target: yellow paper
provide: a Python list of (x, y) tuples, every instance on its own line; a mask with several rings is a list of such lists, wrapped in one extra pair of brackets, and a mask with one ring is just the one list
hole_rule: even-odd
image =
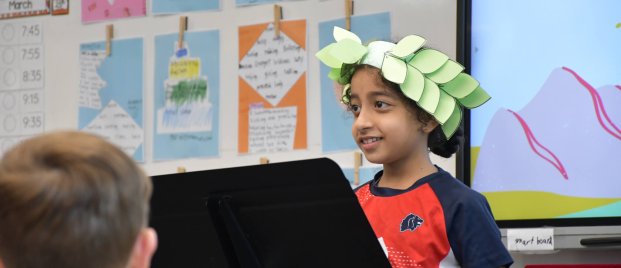
[(171, 62), (169, 70), (169, 77), (172, 79), (189, 79), (198, 76), (200, 71), (200, 64), (199, 60), (195, 59), (182, 59), (177, 61)]

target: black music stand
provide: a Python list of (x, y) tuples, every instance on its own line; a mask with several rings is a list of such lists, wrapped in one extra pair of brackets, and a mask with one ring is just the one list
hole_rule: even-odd
[(158, 232), (159, 244), (152, 263), (152, 267), (323, 267), (391, 267), (350, 186), (339, 167), (331, 159), (317, 159), (243, 167), (153, 176), (154, 189), (151, 205), (150, 225)]

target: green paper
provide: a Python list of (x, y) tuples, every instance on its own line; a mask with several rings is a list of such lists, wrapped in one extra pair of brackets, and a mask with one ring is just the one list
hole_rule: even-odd
[(446, 122), (441, 126), (444, 134), (448, 141), (449, 138), (450, 139), (459, 127), (461, 122), (462, 116), (461, 108), (460, 107), (456, 107), (456, 109), (454, 109), (452, 114)]
[(424, 89), (425, 80), (423, 74), (416, 69), (408, 65), (407, 66), (407, 74), (404, 82), (400, 87), (404, 94), (409, 98), (417, 102), (419, 101)]
[(403, 58), (413, 53), (422, 47), (425, 43), (425, 39), (419, 36), (413, 35), (409, 35), (399, 41), (391, 51), (392, 54), (400, 58)]
[[(383, 44), (373, 47), (371, 65), (380, 66), (382, 77), (394, 83), (399, 84), (402, 91), (407, 97), (417, 102), (419, 106), (434, 117), (441, 125), (444, 135), (449, 139), (459, 127), (462, 119), (462, 106), (472, 109), (477, 107), (488, 101), (491, 97), (480, 87), (479, 82), (467, 74), (463, 73), (464, 67), (441, 52), (433, 49), (422, 48), (426, 41), (423, 37), (410, 35), (402, 39), (396, 44)], [(350, 87), (352, 72), (357, 65), (367, 61), (362, 59), (369, 53), (369, 48), (362, 44), (361, 40), (356, 34), (338, 27), (334, 27), (333, 34), (336, 42), (328, 45), (316, 53), (316, 57), (322, 62), (331, 68), (328, 77), (343, 85), (342, 100), (346, 105), (350, 101), (346, 94)]]
[(445, 64), (448, 59), (448, 56), (436, 50), (430, 49), (424, 49), (416, 53), (416, 54), (409, 63), (411, 65), (416, 68), (420, 71), (425, 74), (431, 73), (437, 70)]
[(342, 28), (338, 27), (335, 26), (333, 30), (333, 36), (336, 42), (340, 42), (340, 41), (348, 39), (354, 41), (359, 44), (362, 44), (361, 39), (355, 34)]
[(492, 98), (479, 86), (471, 93), (467, 96), (458, 100), (458, 102), (462, 104), (465, 107), (471, 109), (475, 108), (483, 104)]
[(464, 67), (458, 63), (449, 59), (444, 65), (437, 70), (433, 72), (428, 74), (427, 77), (433, 81), (438, 84), (443, 84), (448, 82), (452, 80), (460, 73), (464, 70)]
[(322, 62), (326, 65), (332, 68), (341, 68), (342, 62), (337, 59), (333, 56), (330, 54), (331, 50), (335, 47), (336, 43), (331, 43), (316, 53), (315, 56)]
[(386, 55), (384, 59), (381, 70), (384, 77), (388, 80), (397, 84), (402, 84), (406, 77), (407, 72), (407, 68), (405, 62), (398, 58)]
[(436, 84), (432, 81), (426, 78), (423, 80), (425, 81), (424, 86), (424, 90), (420, 99), (418, 102), (419, 106), (429, 113), (433, 115), (438, 107), (438, 103), (440, 98), (440, 90)]
[(455, 99), (451, 96), (444, 92), (445, 91), (440, 90), (440, 96), (438, 106), (434, 114), (435, 119), (442, 125), (447, 121), (452, 114), (457, 105)]
[(328, 77), (332, 80), (338, 81), (338, 80), (341, 76), (341, 69), (339, 68), (332, 68), (330, 72), (328, 73)]
[(342, 63), (351, 64), (355, 63), (361, 59), (367, 52), (367, 48), (359, 43), (357, 43), (353, 40), (349, 39), (343, 39), (336, 44), (328, 53), (333, 57), (342, 62)]
[(479, 82), (466, 73), (459, 73), (454, 79), (442, 85), (441, 84), (442, 89), (451, 95), (458, 99), (463, 98), (470, 94), (479, 86)]

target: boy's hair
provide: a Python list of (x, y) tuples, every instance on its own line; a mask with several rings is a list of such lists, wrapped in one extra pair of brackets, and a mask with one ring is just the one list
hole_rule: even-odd
[[(428, 134), (427, 146), (431, 152), (441, 157), (448, 158), (459, 150), (464, 135), (462, 129), (458, 128), (451, 138), (447, 140), (439, 125)], [(363, 64), (355, 65), (352, 73), (354, 73), (361, 69), (371, 69), (377, 72), (377, 77), (379, 82), (392, 90), (405, 103), (407, 103), (407, 108), (412, 114), (416, 116), (417, 120), (423, 124), (426, 124), (435, 120), (433, 116), (417, 105), (415, 101), (409, 98), (404, 94), (399, 85), (388, 80), (380, 74), (380, 69), (371, 65)], [(350, 99), (351, 89), (347, 89), (343, 96), (343, 101)]]
[(42, 135), (25, 141), (6, 153), (0, 165), (0, 258), (7, 267), (61, 267), (65, 268), (102, 267), (126, 267), (134, 245), (141, 229), (147, 226), (149, 201), (152, 190), (151, 181), (130, 157), (118, 148), (99, 137), (82, 132), (68, 131)]

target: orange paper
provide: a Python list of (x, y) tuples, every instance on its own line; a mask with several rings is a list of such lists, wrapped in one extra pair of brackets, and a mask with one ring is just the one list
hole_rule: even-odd
[[(283, 151), (307, 148), (306, 82), (307, 59), (306, 54), (306, 20), (297, 20), (295, 21), (281, 21), (280, 27), (280, 37), (276, 38), (274, 32), (272, 23), (268, 23), (239, 27), (239, 91), (238, 152), (242, 153)], [(264, 116), (259, 119), (257, 110), (276, 114), (273, 116)], [(283, 119), (279, 122), (271, 122), (279, 114), (285, 114), (287, 118)], [(254, 142), (249, 139), (271, 141), (260, 146)], [(259, 107), (253, 114), (250, 107)], [(249, 123), (254, 113), (254, 123)], [(289, 133), (293, 135), (283, 134), (275, 135), (274, 133)], [(256, 129), (269, 129), (263, 132)]]

